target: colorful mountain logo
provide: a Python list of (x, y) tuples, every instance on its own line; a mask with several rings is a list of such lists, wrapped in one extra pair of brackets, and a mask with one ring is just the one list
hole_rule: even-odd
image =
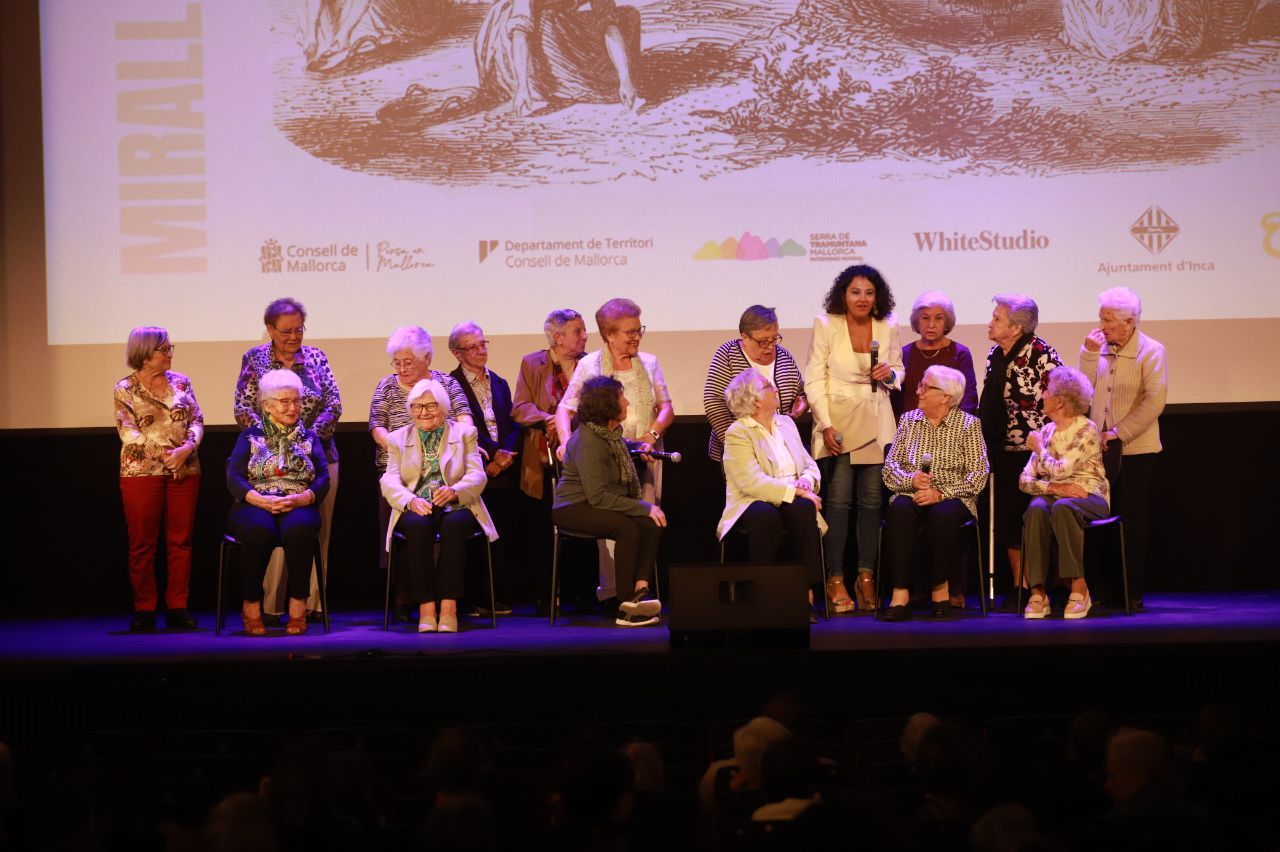
[(764, 260), (791, 257), (802, 257), (807, 254), (806, 250), (793, 239), (787, 239), (780, 243), (777, 238), (772, 237), (765, 241), (749, 232), (744, 232), (740, 238), (728, 237), (721, 242), (707, 241), (693, 256), (695, 260)]

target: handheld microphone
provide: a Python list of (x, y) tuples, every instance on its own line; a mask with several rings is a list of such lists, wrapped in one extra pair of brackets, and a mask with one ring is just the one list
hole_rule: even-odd
[[(680, 463), (682, 459), (682, 454), (678, 451), (666, 451), (650, 450), (647, 454), (653, 459), (669, 461), (673, 463)], [(638, 456), (642, 455), (641, 451), (631, 450), (632, 455)]]
[[(879, 341), (873, 339), (870, 344), (870, 359), (871, 369), (873, 372), (878, 364), (879, 349), (880, 347)], [(870, 382), (872, 391), (875, 392), (878, 384), (874, 379)]]
[(932, 454), (927, 453), (922, 456), (920, 469), (923, 474), (930, 474), (933, 460)]
[(836, 431), (833, 436), (836, 443), (843, 446), (843, 437), (842, 432)]

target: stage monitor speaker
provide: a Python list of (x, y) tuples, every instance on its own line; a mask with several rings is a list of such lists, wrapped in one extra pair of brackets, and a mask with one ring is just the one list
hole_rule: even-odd
[(807, 569), (800, 563), (732, 564), (707, 563), (703, 564), (674, 564), (670, 566), (668, 623), (672, 648), (705, 647), (764, 647), (807, 648), (809, 643), (809, 614)]

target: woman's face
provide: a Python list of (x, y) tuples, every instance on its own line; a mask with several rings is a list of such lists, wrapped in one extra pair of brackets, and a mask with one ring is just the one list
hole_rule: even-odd
[(457, 342), (457, 348), (453, 350), (454, 355), (462, 365), (472, 372), (478, 374), (484, 373), (489, 355), (488, 349), (489, 341), (481, 334), (469, 332), (460, 336)]
[(760, 329), (744, 333), (742, 337), (742, 344), (745, 354), (756, 363), (764, 365), (772, 364), (777, 356), (777, 346), (782, 337), (778, 333), (778, 325), (774, 323)]
[(283, 426), (292, 426), (298, 422), (301, 412), (301, 398), (297, 391), (290, 389), (283, 389), (264, 400), (264, 408), (270, 416)]
[(554, 346), (557, 356), (574, 359), (581, 357), (586, 349), (588, 337), (584, 321), (580, 318), (568, 321), (560, 331), (554, 333)]
[(174, 347), (170, 340), (166, 339), (159, 344), (146, 358), (141, 369), (146, 372), (153, 372), (157, 373), (169, 370), (172, 366)]
[(936, 385), (927, 378), (921, 380), (917, 390), (917, 396), (919, 408), (928, 415), (943, 416), (951, 409), (948, 396)]
[(946, 313), (942, 307), (930, 305), (925, 307), (919, 312), (917, 322), (921, 341), (932, 346), (938, 346), (946, 338)]
[(428, 431), (438, 428), (444, 423), (445, 413), (433, 395), (428, 393), (413, 400), (410, 406), (410, 412), (418, 428)]
[(862, 276), (852, 278), (845, 291), (846, 313), (856, 319), (870, 318), (875, 307), (876, 295), (875, 285), (868, 279)]
[(402, 386), (410, 387), (429, 376), (431, 359), (428, 355), (416, 357), (411, 349), (406, 348), (395, 351), (391, 363), (398, 381)]
[(272, 341), (273, 349), (277, 354), (291, 358), (297, 354), (303, 344), (305, 330), (304, 321), (302, 315), (297, 313), (289, 313), (278, 316), (274, 324), (265, 326)]
[(1042, 398), (1042, 406), (1044, 414), (1051, 419), (1060, 418), (1070, 418), (1073, 414), (1063, 398), (1056, 394), (1045, 392)]
[(765, 388), (761, 391), (756, 401), (754, 416), (760, 419), (766, 419), (770, 418), (778, 411), (779, 401), (776, 387), (771, 384), (767, 384)]
[(1113, 308), (1104, 308), (1099, 311), (1099, 323), (1108, 343), (1115, 347), (1122, 347), (1131, 337), (1136, 326), (1136, 320), (1131, 316), (1123, 316)]
[(1002, 305), (997, 305), (993, 311), (991, 321), (988, 326), (988, 338), (993, 342), (1003, 345), (1009, 345), (1016, 341), (1021, 335), (1021, 326), (1011, 323), (1008, 309)]
[(644, 330), (639, 317), (624, 317), (615, 321), (605, 337), (611, 353), (615, 358), (635, 356), (638, 352), (640, 343)]

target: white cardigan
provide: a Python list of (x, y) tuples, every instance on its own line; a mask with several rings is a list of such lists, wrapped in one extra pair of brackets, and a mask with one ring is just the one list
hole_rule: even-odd
[[(813, 416), (812, 446), (814, 459), (830, 456), (823, 440), (823, 430), (830, 426), (842, 433), (846, 450), (854, 450), (874, 439), (881, 448), (891, 444), (897, 429), (888, 392), (883, 386), (873, 392), (868, 378), (866, 355), (853, 352), (845, 316), (823, 314), (816, 317), (804, 376), (806, 393)], [(891, 314), (880, 320), (873, 320), (872, 338), (880, 342), (879, 361), (889, 365), (895, 373), (891, 387), (899, 388), (904, 372), (896, 318)]]

